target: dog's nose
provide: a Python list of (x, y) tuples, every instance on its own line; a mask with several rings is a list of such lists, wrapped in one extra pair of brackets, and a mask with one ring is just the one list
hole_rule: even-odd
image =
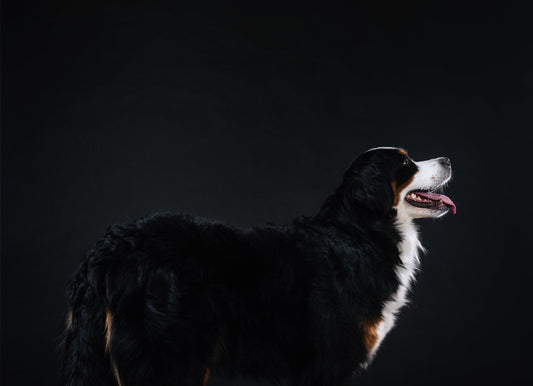
[(451, 162), (449, 158), (445, 157), (440, 157), (439, 160), (440, 164), (444, 167), (449, 168), (451, 168)]

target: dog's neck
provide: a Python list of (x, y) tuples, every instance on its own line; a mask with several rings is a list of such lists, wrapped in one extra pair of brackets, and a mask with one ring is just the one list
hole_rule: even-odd
[(383, 305), (381, 322), (379, 324), (377, 330), (378, 341), (368, 356), (368, 360), (361, 366), (365, 367), (370, 363), (384, 338), (394, 325), (398, 314), (400, 310), (408, 301), (407, 296), (411, 285), (419, 265), (419, 254), (425, 250), (420, 243), (417, 226), (410, 217), (398, 213), (396, 217), (394, 225), (400, 235), (401, 240), (397, 246), (401, 262), (395, 268), (396, 273), (399, 283), (397, 290), (393, 293)]
[(338, 196), (342, 195), (337, 192), (328, 197), (315, 217), (323, 221), (331, 221), (346, 224), (365, 224), (372, 229), (372, 223), (389, 223), (392, 227), (392, 222), (396, 216), (396, 212), (393, 208), (386, 212), (380, 212), (374, 211), (364, 205), (353, 202), (347, 202)]
[(402, 211), (398, 211), (395, 222), (395, 226), (400, 235), (401, 240), (397, 246), (402, 264), (407, 266), (414, 265), (415, 270), (419, 264), (419, 258), (420, 252), (425, 252), (420, 240), (419, 237), (418, 229), (412, 218), (402, 213)]

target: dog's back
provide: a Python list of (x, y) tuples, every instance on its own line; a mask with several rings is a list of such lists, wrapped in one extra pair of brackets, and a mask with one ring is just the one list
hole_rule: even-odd
[(369, 363), (384, 338), (393, 325), (417, 266), (420, 246), (412, 217), (438, 217), (456, 208), (448, 197), (427, 191), (427, 186), (439, 187), (451, 177), (448, 159), (430, 160), (415, 164), (402, 149), (375, 149), (362, 155), (346, 173), (342, 184), (326, 202), (317, 216), (297, 220), (287, 225), (244, 229), (180, 214), (158, 215), (138, 220), (130, 224), (113, 226), (84, 260), (68, 291), (69, 311), (62, 347), (63, 359), (62, 377), (65, 385), (205, 385), (211, 373), (263, 378), (299, 385), (343, 385), (350, 380), (353, 372)]
[[(306, 305), (310, 277), (304, 255), (305, 234), (290, 227), (269, 227), (244, 230), (218, 223), (177, 214), (152, 216), (127, 225), (112, 226), (87, 257), (69, 288), (70, 310), (63, 345), (65, 359), (63, 373), (67, 384), (84, 384), (81, 380), (88, 376), (102, 384), (115, 382), (109, 373), (125, 385), (180, 383), (189, 376), (192, 384), (203, 379), (207, 369), (216, 365), (222, 372), (261, 375), (270, 367), (277, 376), (286, 377), (304, 354), (310, 351), (303, 336), (308, 328)], [(136, 370), (122, 373), (121, 368)], [(146, 379), (147, 374), (153, 374), (153, 379)]]
[[(85, 358), (82, 362), (66, 360), (65, 375), (70, 385), (80, 384), (88, 372), (102, 384), (113, 382), (111, 374), (124, 385), (151, 384), (199, 384), (210, 370), (229, 375), (238, 374), (275, 380), (294, 378), (300, 384), (306, 378), (312, 379), (322, 368), (340, 366), (346, 362), (356, 363), (364, 357), (363, 348), (355, 342), (343, 339), (357, 334), (357, 309), (349, 308), (345, 301), (354, 293), (342, 292), (349, 288), (349, 270), (342, 258), (350, 247), (345, 241), (309, 220), (302, 220), (288, 226), (273, 226), (245, 230), (184, 215), (158, 215), (129, 224), (110, 227), (106, 235), (88, 255), (70, 289), (71, 314), (64, 339), (64, 358)], [(90, 351), (81, 357), (78, 352), (82, 346)], [(94, 335), (84, 341), (80, 340), (87, 332)], [(92, 355), (103, 351), (106, 355)]]

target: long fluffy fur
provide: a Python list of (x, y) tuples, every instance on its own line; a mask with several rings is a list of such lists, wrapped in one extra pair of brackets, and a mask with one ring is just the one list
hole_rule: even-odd
[(353, 373), (369, 360), (384, 305), (398, 289), (399, 281), (396, 270), (401, 263), (398, 247), (403, 238), (395, 226), (394, 192), (390, 182), (409, 178), (416, 170), (395, 172), (404, 157), (396, 150), (366, 152), (351, 165), (337, 190), (327, 200), (316, 216), (300, 218), (287, 225), (257, 227), (246, 229), (182, 214), (160, 214), (140, 219), (130, 224), (111, 226), (85, 259), (68, 289), (69, 316), (62, 346), (62, 382), (70, 386), (103, 385), (203, 385), (210, 374), (239, 375), (298, 385), (342, 385), (348, 383)]

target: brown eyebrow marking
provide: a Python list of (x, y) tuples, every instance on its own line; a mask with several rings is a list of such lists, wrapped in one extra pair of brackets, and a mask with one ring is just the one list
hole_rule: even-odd
[(406, 156), (408, 155), (407, 151), (401, 148), (399, 148), (398, 151), (401, 155)]

